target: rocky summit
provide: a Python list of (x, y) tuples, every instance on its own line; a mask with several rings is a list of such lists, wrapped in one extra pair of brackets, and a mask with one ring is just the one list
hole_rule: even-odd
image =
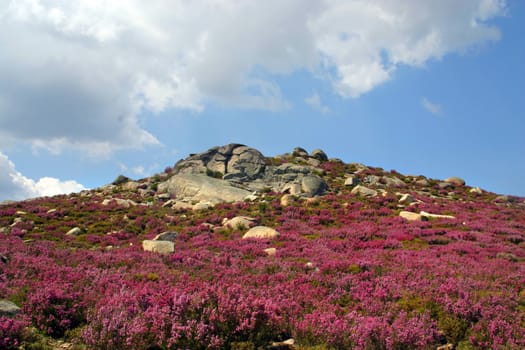
[(190, 155), (160, 173), (136, 181), (120, 175), (109, 185), (73, 194), (0, 204), (0, 349), (287, 349), (525, 349), (525, 198), (488, 192), (453, 174), (444, 181), (331, 158), (321, 148), (309, 152), (300, 146), (274, 158), (246, 145), (231, 144)]

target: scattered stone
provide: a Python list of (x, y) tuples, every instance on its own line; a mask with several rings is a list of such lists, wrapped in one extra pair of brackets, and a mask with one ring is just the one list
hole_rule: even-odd
[(377, 196), (378, 192), (377, 191), (366, 187), (361, 185), (358, 185), (352, 189), (351, 194), (366, 197), (373, 197)]
[(271, 350), (286, 350), (295, 349), (294, 344), (295, 344), (295, 340), (292, 338), (291, 338), (281, 342), (272, 342), (269, 348)]
[(13, 222), (10, 226), (10, 227), (14, 227), (18, 224), (24, 221), (23, 220), (22, 218), (15, 218)]
[(237, 216), (230, 219), (225, 218), (225, 220), (223, 220), (223, 225), (224, 227), (228, 227), (236, 229), (244, 229), (252, 227), (256, 222), (257, 221), (253, 218), (245, 216)]
[(170, 241), (160, 240), (144, 240), (142, 243), (143, 250), (157, 253), (162, 254), (168, 254), (174, 252), (174, 243)]
[(171, 206), (173, 210), (174, 209), (193, 209), (193, 205), (190, 203), (179, 201), (175, 201), (175, 203)]
[(83, 230), (78, 227), (75, 227), (71, 229), (66, 233), (66, 236), (77, 236), (83, 233)]
[(162, 207), (171, 207), (176, 204), (177, 201), (173, 199), (171, 199), (162, 204)]
[(450, 343), (446, 343), (448, 344), (442, 345), (437, 347), (436, 350), (454, 350), (454, 344)]
[(379, 176), (373, 175), (368, 175), (364, 177), (363, 182), (370, 185), (375, 185), (379, 184), (381, 178)]
[(422, 217), (431, 218), (438, 218), (451, 219), (455, 219), (455, 216), (449, 215), (433, 214), (423, 211), (421, 211), (420, 214)]
[(268, 248), (264, 249), (264, 252), (269, 256), (274, 256), (276, 254), (277, 250), (276, 248), (272, 247), (270, 248)]
[(1, 299), (0, 302), (0, 316), (5, 316), (9, 317), (17, 315), (22, 310), (17, 305), (10, 301), (9, 300)]
[(21, 215), (22, 216), (27, 215), (27, 212), (19, 210), (18, 212), (17, 210), (15, 214), (17, 215)]
[(415, 202), (415, 198), (410, 194), (403, 194), (399, 200), (398, 202), (401, 204), (410, 204), (414, 202)]
[(167, 201), (171, 200), (171, 195), (168, 193), (161, 193), (156, 195), (156, 198), (161, 201)]
[(314, 175), (309, 175), (302, 178), (301, 185), (302, 192), (306, 194), (309, 198), (314, 196), (323, 194), (327, 187), (327, 186), (324, 180), (318, 176)]
[(280, 201), (280, 205), (283, 207), (286, 207), (291, 205), (296, 202), (296, 197), (290, 194), (285, 194), (281, 197)]
[(447, 182), (441, 181), (443, 182), (438, 182), (437, 184), (439, 188), (443, 189), (447, 189), (455, 187), (454, 186), (454, 184)]
[(384, 184), (388, 187), (398, 187), (402, 188), (407, 187), (407, 184), (402, 180), (396, 177), (383, 176), (380, 180), (380, 182)]
[(456, 186), (464, 186), (465, 184), (465, 180), (461, 178), (457, 177), (450, 177), (446, 179), (445, 178), (445, 182), (452, 184)]
[(498, 195), (494, 200), (494, 202), (501, 203), (506, 203), (510, 202), (510, 197), (506, 195)]
[(214, 206), (214, 204), (209, 202), (203, 201), (198, 203), (194, 205), (193, 204), (192, 210), (196, 211), (199, 210), (204, 210), (215, 207)]
[(310, 156), (315, 159), (319, 160), (319, 161), (323, 162), (328, 160), (328, 158), (326, 154), (323, 150), (319, 149), (316, 149), (312, 151)]
[(304, 149), (300, 147), (295, 147), (292, 154), (295, 157), (300, 157), (307, 158), (308, 156), (308, 152)]
[(58, 210), (55, 208), (51, 209), (50, 209), (45, 213), (50, 214), (55, 212)]
[(472, 188), (468, 191), (471, 193), (478, 194), (482, 194), (483, 192), (480, 187), (476, 187)]
[(174, 231), (166, 231), (154, 236), (156, 237), (152, 240), (159, 241), (168, 241), (173, 242), (177, 239), (178, 233)]
[(310, 158), (307, 160), (307, 164), (312, 166), (314, 167), (318, 167), (321, 163), (321, 161), (317, 159), (314, 158)]
[(106, 206), (110, 204), (111, 203), (115, 203), (119, 206), (123, 207), (124, 208), (128, 208), (132, 206), (136, 206), (138, 204), (137, 203), (129, 199), (115, 198), (107, 198), (102, 201), (102, 205)]
[(429, 183), (427, 179), (419, 179), (415, 181), (415, 185), (416, 184), (420, 186), (426, 187), (429, 186)]
[(345, 186), (355, 186), (359, 184), (359, 178), (355, 176), (351, 176), (347, 177), (344, 183)]
[(244, 234), (242, 238), (245, 239), (249, 238), (266, 239), (272, 239), (277, 237), (281, 234), (279, 232), (272, 228), (267, 227), (263, 226), (255, 226), (249, 230)]
[(249, 195), (244, 198), (244, 201), (248, 201), (252, 202), (257, 200), (259, 199), (259, 195), (258, 197), (257, 192), (253, 192), (253, 193)]
[(135, 181), (128, 181), (121, 185), (122, 189), (126, 191), (136, 191), (139, 187), (140, 185), (141, 184)]
[(421, 214), (407, 211), (401, 211), (399, 214), (399, 216), (409, 221), (421, 221), (425, 220)]

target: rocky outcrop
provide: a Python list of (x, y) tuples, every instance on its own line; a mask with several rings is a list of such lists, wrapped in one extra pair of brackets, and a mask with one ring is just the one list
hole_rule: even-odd
[(0, 299), (0, 316), (14, 316), (18, 314), (21, 310), (17, 305), (12, 302), (11, 301), (2, 299), (1, 301)]
[(461, 178), (457, 177), (450, 177), (445, 180), (445, 182), (446, 182), (456, 186), (464, 186), (465, 184), (465, 180)]
[(366, 197), (373, 197), (377, 196), (378, 192), (377, 191), (366, 187), (361, 185), (358, 185), (352, 189), (351, 194)]
[(299, 157), (303, 157), (302, 164), (288, 163), (277, 165), (271, 165), (259, 151), (244, 145), (236, 144), (230, 144), (225, 146), (211, 148), (205, 152), (191, 155), (187, 158), (178, 162), (173, 169), (173, 176), (158, 185), (158, 194), (167, 193), (182, 202), (208, 201), (212, 203), (241, 201), (253, 197), (255, 193), (270, 189), (275, 192), (285, 193), (308, 197), (322, 195), (328, 188), (327, 184), (318, 174), (322, 174), (322, 170), (312, 165), (304, 165), (304, 159), (314, 160), (317, 165), (327, 157), (322, 150), (313, 151), (311, 158), (305, 150), (296, 147), (293, 154)]

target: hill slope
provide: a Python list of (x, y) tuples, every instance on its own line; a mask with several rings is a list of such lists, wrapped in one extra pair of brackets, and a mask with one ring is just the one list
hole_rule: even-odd
[[(272, 348), (321, 349), (369, 349), (444, 348), (475, 349), (491, 348), (522, 349), (525, 345), (525, 199), (503, 196), (466, 186), (462, 179), (435, 180), (329, 159), (320, 149), (310, 154), (299, 148), (283, 156), (268, 158), (244, 145), (225, 145), (188, 157), (163, 173), (134, 182), (121, 176), (111, 185), (77, 194), (37, 199), (0, 206), (0, 300), (0, 348), (37, 348), (45, 343), (76, 349), (247, 349)], [(263, 238), (243, 238), (251, 226), (262, 226), (247, 236), (263, 234)]]

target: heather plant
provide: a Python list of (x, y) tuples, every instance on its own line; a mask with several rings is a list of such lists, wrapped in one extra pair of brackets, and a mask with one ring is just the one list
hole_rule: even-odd
[(25, 328), (26, 328), (28, 324), (26, 320), (20, 319), (15, 319), (10, 317), (0, 316), (0, 348), (5, 350), (18, 349), (21, 344)]

